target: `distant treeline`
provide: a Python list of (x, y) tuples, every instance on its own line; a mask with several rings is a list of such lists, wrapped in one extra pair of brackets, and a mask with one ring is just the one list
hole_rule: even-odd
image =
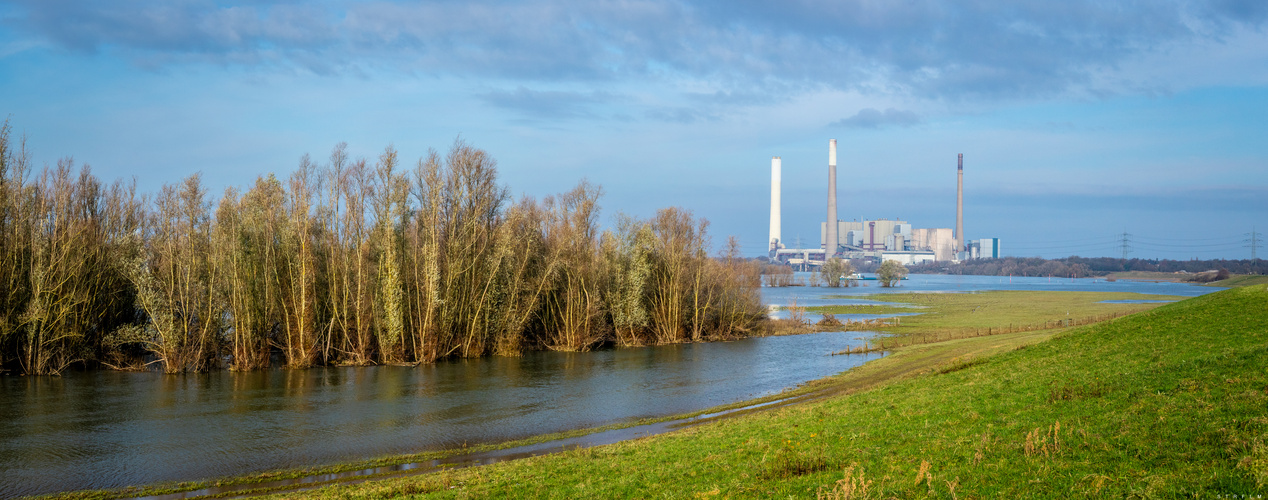
[(709, 257), (708, 222), (678, 208), (662, 209), (650, 221), (622, 216), (616, 230), (599, 233), (599, 188), (583, 181), (574, 190), (550, 198), (514, 200), (497, 181), (496, 162), (483, 151), (457, 141), (444, 157), (433, 151), (407, 171), (389, 146), (374, 163), (349, 158), (344, 144), (337, 145), (323, 166), (304, 156), (289, 177), (261, 176), (245, 191), (230, 189), (213, 205), (197, 173), (148, 197), (122, 181), (106, 185), (68, 159), (34, 173), (23, 140), (12, 144), (7, 121), (0, 132), (0, 369), (30, 374), (57, 373), (73, 365), (136, 369), (152, 364), (171, 373), (226, 367), (246, 371), (277, 364), (296, 367), (326, 364), (425, 363), (445, 358), (517, 354), (526, 349), (586, 350), (604, 344), (633, 345), (697, 341), (746, 335), (761, 317), (759, 264), (740, 258), (738, 245), (731, 238), (720, 257)]
[(909, 267), (913, 273), (1006, 276), (1004, 275), (1041, 277), (1045, 276), (1078, 277), (1104, 276), (1113, 273), (1139, 271), (1144, 272), (1197, 273), (1222, 270), (1235, 274), (1268, 274), (1268, 262), (1261, 260), (1190, 260), (1098, 258), (1073, 257), (1053, 259), (1008, 257), (995, 259), (972, 259), (955, 264), (944, 262), (937, 262), (920, 264)]

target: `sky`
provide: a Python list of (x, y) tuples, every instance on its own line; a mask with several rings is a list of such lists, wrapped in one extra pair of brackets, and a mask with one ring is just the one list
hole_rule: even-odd
[(783, 158), (783, 238), (788, 246), (816, 246), (826, 212), (828, 139), (838, 139), (840, 219), (902, 218), (916, 227), (954, 227), (956, 154), (964, 154), (966, 238), (999, 238), (1005, 256), (1121, 256), (1126, 238), (1130, 258), (1250, 258), (1253, 234), (1264, 257), (1268, 217), (1268, 5), (1261, 0), (1024, 1), (858, 0), (833, 1), (497, 0), (390, 1), (0, 0), (0, 109), (39, 166), (70, 157), (106, 180), (135, 178), (145, 193), (199, 172), (213, 193), (249, 185), (261, 174), (292, 172), (304, 153), (322, 161), (339, 141), (371, 161), (390, 145), (412, 164), (432, 147), (443, 152), (459, 138), (497, 158), (500, 178), (515, 196), (543, 197), (569, 190), (584, 178), (603, 187), (603, 224), (610, 227), (618, 213), (650, 218), (660, 207), (679, 206), (709, 220), (714, 246), (735, 235), (747, 256), (766, 254), (772, 155)]

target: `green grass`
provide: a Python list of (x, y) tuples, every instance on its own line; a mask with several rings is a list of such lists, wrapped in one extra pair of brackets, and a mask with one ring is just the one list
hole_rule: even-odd
[[(1136, 304), (1102, 303), (1107, 300), (1182, 300), (1186, 297), (1114, 292), (998, 291), (973, 293), (913, 293), (869, 295), (861, 298), (884, 302), (904, 304), (909, 307), (886, 305), (856, 305), (808, 307), (806, 312), (840, 314), (890, 314), (920, 312), (919, 315), (899, 317), (878, 328), (887, 333), (898, 336), (960, 337), (1013, 331), (1047, 329), (1063, 325), (1086, 324), (1155, 308), (1160, 304)], [(877, 329), (875, 325), (863, 324), (858, 329)]]
[(1124, 498), (1243, 498), (1268, 492), (1268, 293), (1263, 285), (1223, 291), (1052, 336), (1052, 329), (915, 346), (818, 384), (820, 398), (656, 437), (481, 467), (318, 490), (307, 495), (336, 498), (375, 498), (410, 495), (464, 498), (512, 497), (677, 498), (710, 497), (809, 497), (853, 484), (855, 498)]
[(1205, 286), (1220, 287), (1240, 287), (1258, 285), (1268, 285), (1268, 275), (1236, 275), (1228, 279), (1206, 284)]
[[(882, 304), (851, 304), (844, 305), (806, 306), (806, 312), (821, 314), (827, 313), (836, 315), (843, 314), (897, 314), (920, 313), (926, 312), (925, 308), (898, 305)], [(873, 297), (866, 297), (870, 299)]]
[(1178, 282), (1183, 281), (1194, 274), (1189, 273), (1184, 274), (1172, 272), (1140, 271), (1125, 271), (1123, 272), (1116, 272), (1108, 274), (1103, 278), (1112, 279), (1137, 280), (1144, 281), (1155, 281)]

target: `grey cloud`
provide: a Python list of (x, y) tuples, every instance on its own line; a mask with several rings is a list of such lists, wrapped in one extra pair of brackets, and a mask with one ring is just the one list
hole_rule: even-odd
[(892, 108), (882, 111), (872, 108), (864, 108), (853, 116), (834, 122), (831, 126), (841, 126), (853, 128), (869, 128), (874, 129), (892, 125), (899, 126), (912, 126), (921, 122), (920, 117), (913, 112), (899, 110)]
[(533, 118), (569, 119), (574, 118), (593, 118), (601, 116), (595, 108), (616, 98), (611, 94), (599, 92), (549, 91), (533, 90), (523, 87), (510, 91), (500, 90), (486, 93), (480, 96), (485, 101), (495, 106), (516, 111)]
[(1103, 2), (1098, 0), (947, 3), (935, 0), (895, 2), (806, 0), (709, 2), (692, 0), (501, 1), (357, 2), (338, 0), (320, 3), (254, 0), (231, 5), (209, 0), (121, 0), (103, 3), (89, 0), (24, 0), (8, 23), (17, 31), (76, 51), (107, 51), (154, 66), (204, 62), (248, 66), (302, 68), (319, 74), (360, 71), (368, 67), (411, 73), (504, 78), (541, 82), (690, 81), (728, 89), (717, 98), (765, 95), (786, 96), (826, 88), (909, 94), (934, 99), (963, 99), (1048, 95), (1086, 86), (1097, 69), (1111, 67), (1154, 46), (1206, 36), (1192, 24), (1242, 25), (1261, 30), (1268, 19), (1268, 4), (1258, 0), (1152, 1)]

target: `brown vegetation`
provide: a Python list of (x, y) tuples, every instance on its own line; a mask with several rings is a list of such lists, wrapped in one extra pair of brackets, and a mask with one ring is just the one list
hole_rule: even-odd
[(758, 295), (761, 267), (740, 257), (734, 238), (717, 257), (709, 256), (708, 222), (678, 208), (662, 209), (650, 221), (620, 216), (615, 230), (599, 232), (599, 187), (585, 182), (554, 198), (514, 200), (497, 180), (496, 161), (485, 152), (458, 140), (445, 156), (433, 151), (412, 169), (402, 168), (396, 149), (386, 148), (373, 163), (349, 159), (346, 144), (337, 145), (324, 166), (304, 156), (289, 177), (261, 176), (245, 193), (230, 188), (214, 204), (197, 174), (165, 187), (150, 200), (120, 182), (105, 188), (84, 165), (78, 172), (69, 158), (32, 176), (29, 157), (21, 140), (14, 150), (7, 121), (0, 131), (0, 368), (31, 374), (59, 373), (74, 363), (129, 369), (153, 364), (171, 373), (223, 367), (249, 371), (277, 363), (296, 368), (324, 364), (427, 363), (453, 356), (515, 355), (526, 349), (587, 350), (603, 345), (639, 345), (699, 341), (748, 335), (763, 317)]

